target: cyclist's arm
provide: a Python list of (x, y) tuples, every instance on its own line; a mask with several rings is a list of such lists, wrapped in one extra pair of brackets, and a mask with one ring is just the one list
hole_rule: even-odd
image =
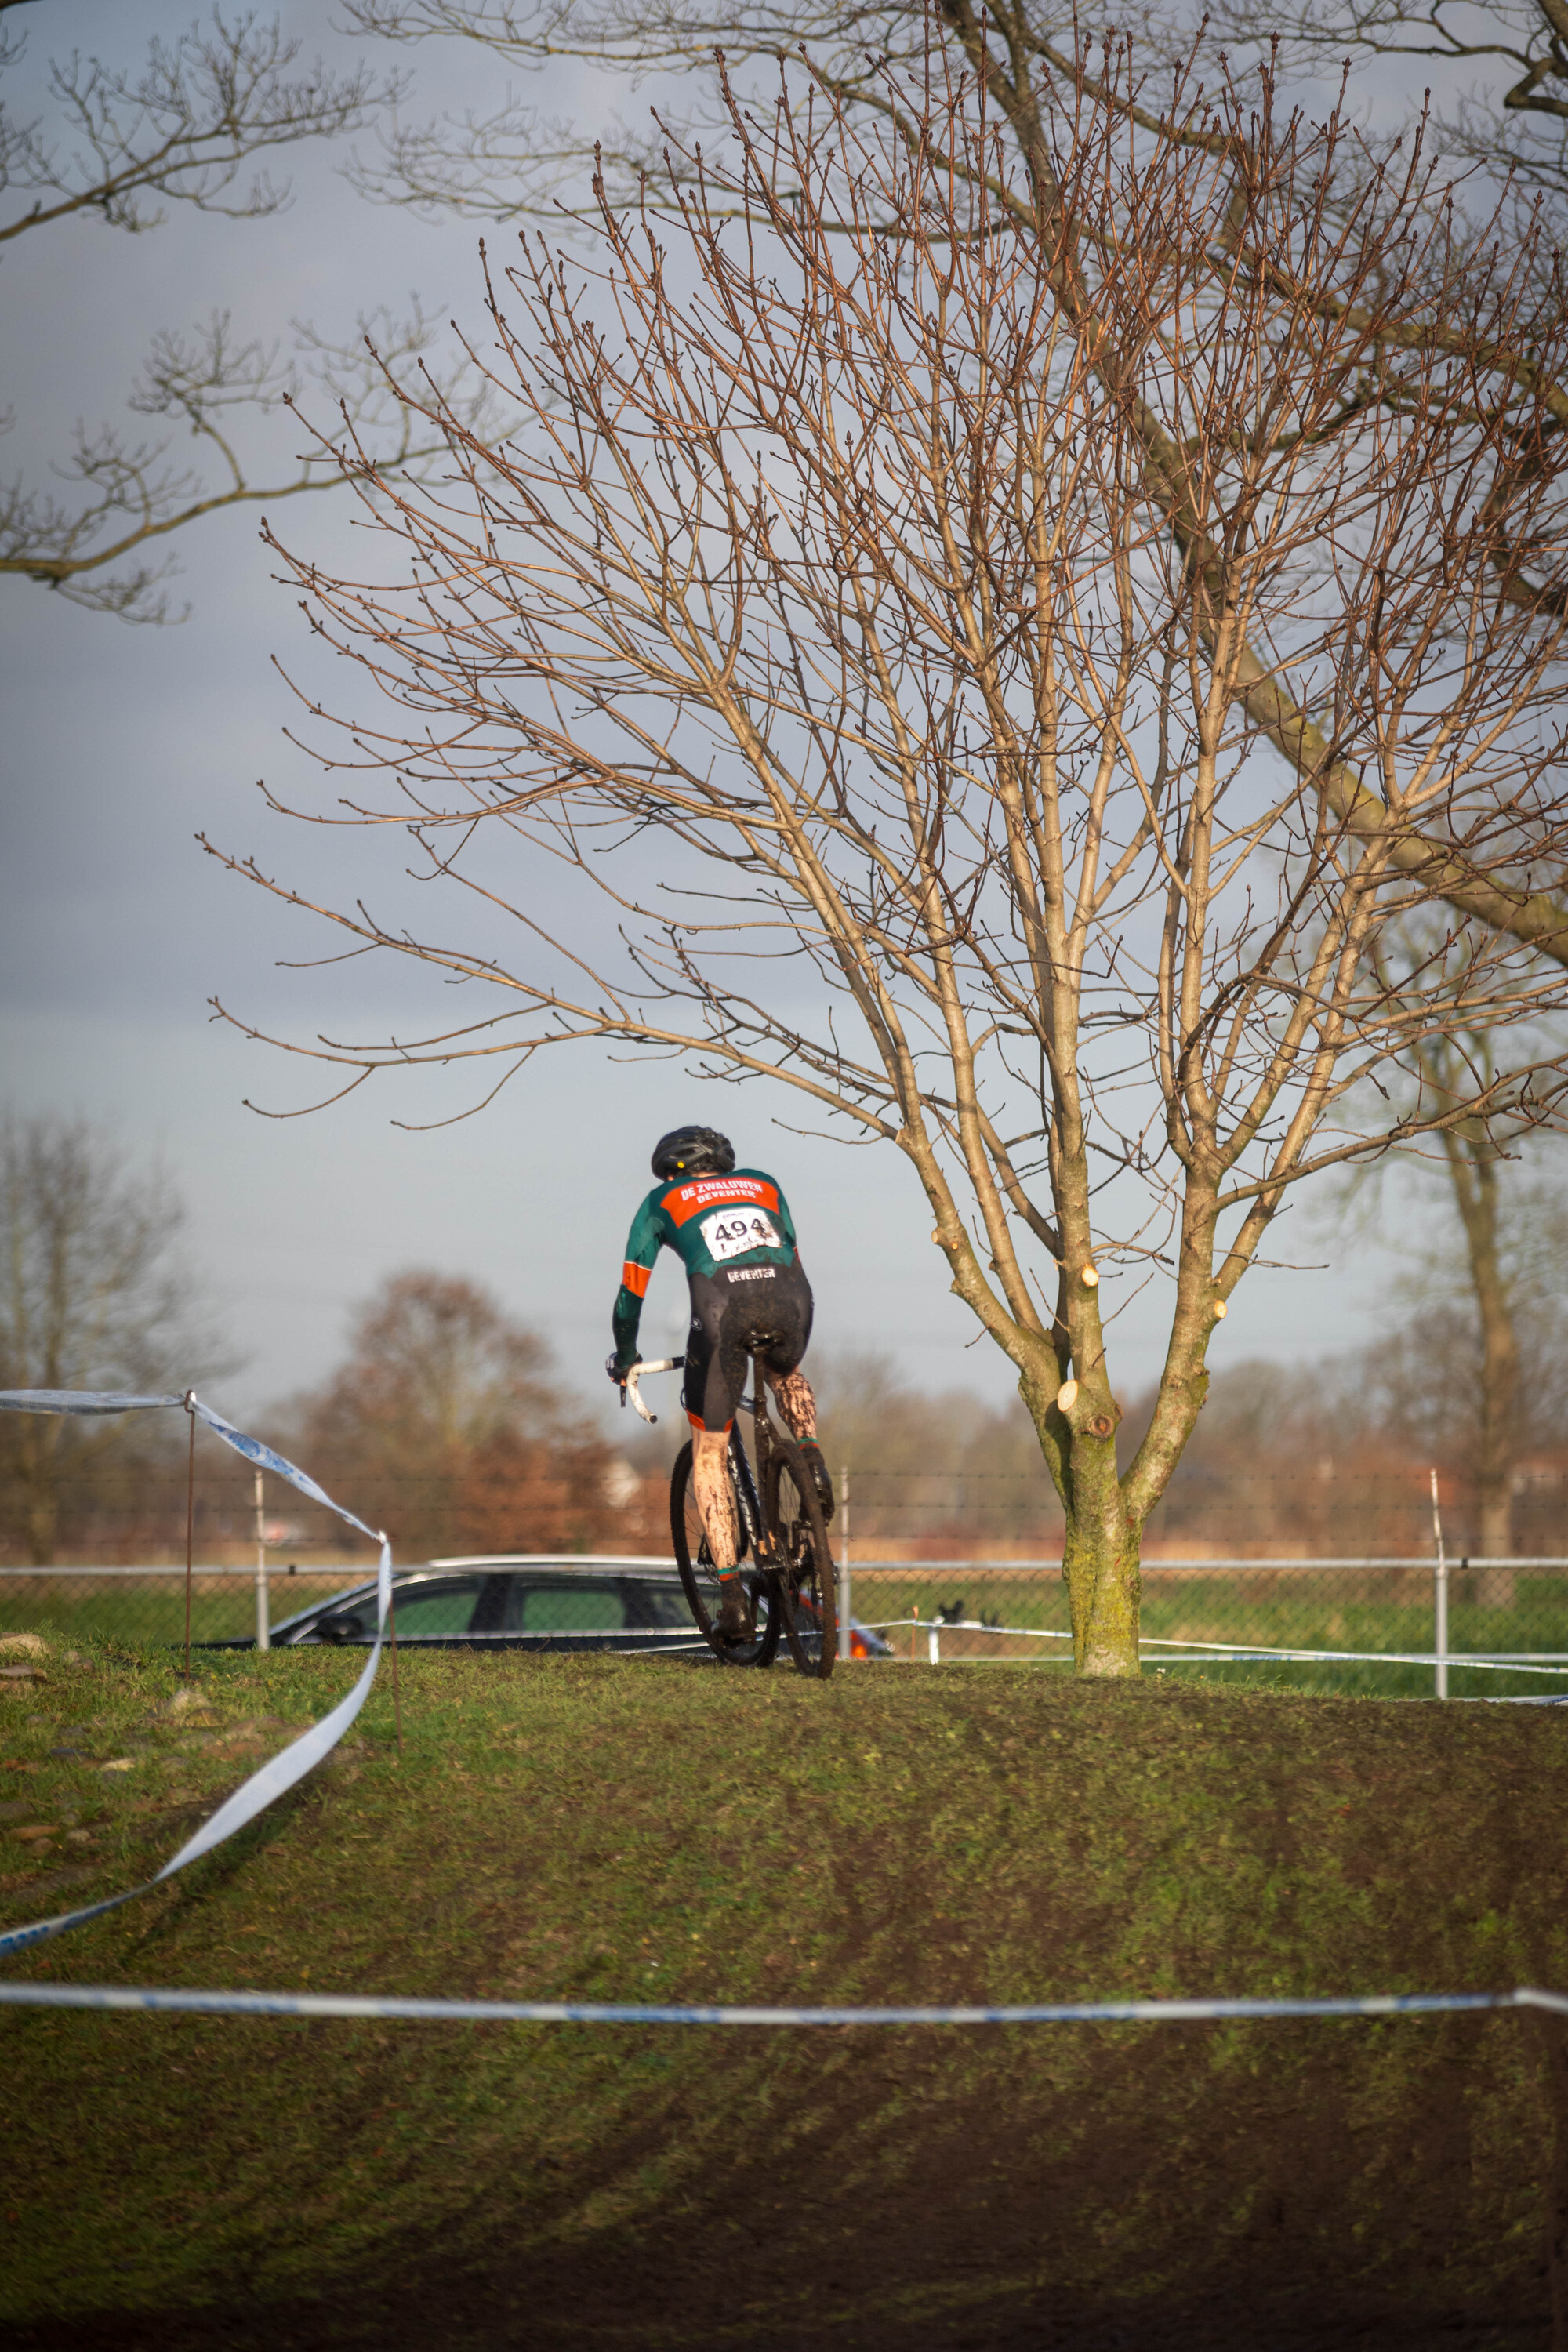
[(621, 1286), (616, 1296), (612, 1318), (616, 1364), (624, 1370), (637, 1360), (637, 1339), (643, 1301), (654, 1265), (664, 1236), (656, 1201), (650, 1196), (638, 1211), (627, 1240)]

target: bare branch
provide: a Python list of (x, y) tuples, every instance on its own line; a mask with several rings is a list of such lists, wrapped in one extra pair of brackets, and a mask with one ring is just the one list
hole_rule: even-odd
[(0, 110), (0, 192), (17, 191), (35, 199), (0, 224), (0, 244), (86, 212), (118, 228), (141, 233), (165, 218), (157, 199), (241, 218), (275, 213), (288, 204), (289, 189), (261, 172), (241, 184), (248, 159), (275, 148), (349, 134), (395, 104), (408, 87), (405, 77), (378, 75), (363, 65), (340, 75), (318, 63), (301, 75), (291, 74), (303, 45), (248, 11), (227, 22), (216, 9), (208, 26), (195, 26), (172, 44), (153, 37), (141, 70), (131, 72), (76, 54), (49, 67), (49, 93), (64, 129), (47, 132), (39, 121), (20, 121)]
[[(213, 470), (172, 460), (173, 436), (133, 439), (114, 425), (77, 431), (71, 453), (55, 469), (78, 493), (71, 499), (15, 480), (0, 487), (0, 572), (30, 579), (84, 606), (132, 621), (159, 624), (174, 617), (163, 591), (175, 564), (159, 552), (164, 541), (211, 513), (341, 488), (346, 472), (330, 442), (305, 448), (291, 470), (257, 480), (235, 430), (289, 409), (311, 388), (331, 399), (364, 454), (351, 474), (370, 479), (416, 471), (446, 451), (440, 430), (422, 431), (418, 411), (391, 390), (397, 378), (425, 371), (437, 348), (437, 329), (416, 305), (408, 318), (362, 317), (354, 343), (336, 347), (306, 325), (297, 325), (291, 351), (236, 339), (226, 312), (191, 335), (158, 334), (128, 404), (135, 414), (177, 426), (182, 446), (195, 442)], [(496, 430), (494, 405), (459, 362), (433, 380), (449, 404), (480, 436)]]

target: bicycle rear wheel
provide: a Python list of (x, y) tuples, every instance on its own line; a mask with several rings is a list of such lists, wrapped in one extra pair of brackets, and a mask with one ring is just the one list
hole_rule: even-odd
[[(725, 1664), (764, 1668), (772, 1665), (781, 1639), (781, 1613), (773, 1580), (752, 1568), (742, 1568), (742, 1578), (749, 1597), (755, 1626), (754, 1639), (742, 1644), (721, 1641), (712, 1629), (721, 1606), (720, 1580), (713, 1566), (697, 1505), (691, 1475), (693, 1448), (689, 1440), (678, 1454), (672, 1472), (670, 1492), (671, 1535), (678, 1568), (695, 1624), (715, 1655)], [(744, 1525), (736, 1496), (736, 1525)]]
[(832, 1675), (837, 1654), (836, 1578), (826, 1530), (814, 1479), (795, 1443), (777, 1431), (771, 1436), (763, 1507), (773, 1547), (783, 1627), (797, 1671), (824, 1680)]

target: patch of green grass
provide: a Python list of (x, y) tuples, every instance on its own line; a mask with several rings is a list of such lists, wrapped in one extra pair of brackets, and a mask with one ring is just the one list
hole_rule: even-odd
[[(1259, 2312), (1294, 2263), (1375, 2306), (1532, 2326), (1539, 2311), (1554, 2115), (1532, 2026), (1519, 2017), (1231, 2027), (795, 2032), (335, 2024), (9, 2011), (1, 2016), (9, 2125), (5, 2311), (14, 2326), (102, 2328), (105, 2315), (155, 2315), (160, 2342), (222, 2320), (226, 2345), (310, 2305), (320, 2342), (392, 2342), (417, 2308), (450, 2345), (510, 2343), (507, 2298), (526, 2279), (529, 2344), (1001, 2342), (1047, 2307), (1100, 2327), (1247, 2288)], [(1020, 1668), (850, 1669), (825, 1685), (668, 1662), (421, 1654), (402, 1660), (405, 1753), (398, 1758), (385, 1672), (343, 1756), (181, 1880), (13, 1969), (74, 1980), (602, 2000), (1015, 2002), (1160, 1994), (1383, 1991), (1568, 1983), (1561, 1793), (1568, 1724), (1552, 1711), (1393, 1706), (1194, 1688), (1172, 1677), (1095, 1687)], [(25, 1919), (143, 1878), (261, 1754), (342, 1695), (362, 1661), (322, 1651), (204, 1658), (196, 1707), (174, 1712), (174, 1661), (100, 1650), (0, 1697), (6, 1800), (5, 1917)], [(60, 1833), (34, 1853), (14, 1833), (44, 1822)], [(1001, 2334), (963, 2335), (986, 2311)]]

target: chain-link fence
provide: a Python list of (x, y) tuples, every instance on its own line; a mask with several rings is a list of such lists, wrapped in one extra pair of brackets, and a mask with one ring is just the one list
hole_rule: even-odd
[[(1295, 1457), (1285, 1441), (1220, 1447), (1200, 1429), (1142, 1532), (1145, 1567), (1179, 1561), (1418, 1561), (1433, 1556), (1432, 1463), (1368, 1447), (1360, 1457), (1347, 1440), (1338, 1454)], [(999, 1465), (979, 1447), (971, 1459), (943, 1460), (929, 1454), (891, 1468), (828, 1451), (837, 1490), (848, 1508), (857, 1547), (864, 1558), (987, 1560), (999, 1566), (1061, 1556), (1063, 1513), (1030, 1426), (1009, 1434), (1020, 1454), (1031, 1444), (1034, 1457), (1023, 1469)], [(1474, 1480), (1463, 1467), (1443, 1461), (1436, 1467), (1448, 1554), (1542, 1559), (1568, 1552), (1568, 1452), (1560, 1457), (1531, 1459), (1514, 1468), (1507, 1538), (1484, 1538)], [(1131, 1458), (1131, 1439), (1119, 1453), (1123, 1469)]]
[[(1568, 1696), (1568, 1559), (1162, 1559), (1143, 1564), (1141, 1627), (1145, 1668), (1196, 1670), (1217, 1679), (1396, 1696), (1429, 1695), (1444, 1686), (1455, 1696)], [(853, 1559), (846, 1580), (855, 1619), (882, 1633), (899, 1657), (920, 1664), (1030, 1658), (1071, 1664), (1070, 1621), (1059, 1561)]]
[[(1454, 1696), (1568, 1696), (1568, 1558), (1451, 1560), (1365, 1559), (1154, 1560), (1142, 1568), (1142, 1631), (1145, 1668), (1321, 1690), (1428, 1696), (1445, 1685)], [(857, 1623), (880, 1633), (895, 1661), (918, 1664), (1021, 1661), (1067, 1667), (1072, 1663), (1068, 1597), (1058, 1560), (856, 1559), (853, 1544), (842, 1567), (841, 1596)], [(405, 1630), (460, 1638), (466, 1633), (613, 1632), (665, 1623), (680, 1599), (667, 1569), (649, 1559), (586, 1556), (550, 1562), (552, 1579), (484, 1576), (477, 1565), (445, 1563), (438, 1591), (422, 1569), (424, 1606), (446, 1612), (426, 1627), (405, 1601)], [(179, 1647), (185, 1638), (186, 1580), (184, 1569), (64, 1567), (0, 1570), (0, 1633), (34, 1633), (51, 1642), (112, 1640), (135, 1647)], [(263, 1585), (253, 1568), (195, 1567), (189, 1580), (192, 1644), (253, 1639), (261, 1612), (272, 1632), (370, 1577), (364, 1565), (268, 1566)], [(531, 1617), (485, 1619), (486, 1591), (529, 1583)], [(637, 1596), (668, 1582), (654, 1617)]]
[[(395, 1575), (395, 1622), (400, 1643), (475, 1642), (574, 1649), (621, 1646), (631, 1652), (685, 1646), (682, 1636), (700, 1642), (672, 1562), (639, 1555), (528, 1555), (431, 1562), (402, 1570)], [(0, 1645), (7, 1634), (37, 1635), (50, 1647), (98, 1640), (136, 1649), (183, 1649), (186, 1638), (187, 1581), (184, 1570), (72, 1568), (0, 1570)], [(374, 1636), (374, 1574), (365, 1568), (269, 1569), (259, 1580), (254, 1570), (194, 1567), (189, 1577), (189, 1639), (194, 1648), (254, 1641), (264, 1624), (268, 1641), (318, 1640), (334, 1644), (366, 1645)]]
[[(186, 1570), (177, 1568), (64, 1566), (47, 1568), (0, 1568), (0, 1636), (17, 1632), (36, 1633), (51, 1641), (116, 1641), (136, 1648), (184, 1644), (186, 1630)], [(372, 1580), (375, 1564), (368, 1558), (363, 1565), (269, 1567), (260, 1594), (255, 1570), (196, 1565), (190, 1575), (189, 1631), (193, 1644), (254, 1638), (261, 1612), (269, 1629), (345, 1589)]]
[[(1568, 1690), (1568, 1452), (1520, 1465), (1512, 1496), (1512, 1559), (1481, 1559), (1477, 1499), (1462, 1468), (1353, 1452), (1346, 1436), (1333, 1456), (1258, 1438), (1231, 1442), (1195, 1442), (1143, 1534), (1142, 1633), (1146, 1671), (1393, 1696), (1537, 1696)], [(0, 1632), (169, 1649), (192, 1644), (252, 1640), (262, 1623), (276, 1632), (371, 1577), (374, 1559), (307, 1500), (220, 1444), (158, 1448), (143, 1431), (142, 1455), (73, 1460), (59, 1530), (75, 1529), (77, 1566), (34, 1568), (0, 1546)], [(986, 1423), (973, 1444), (955, 1424), (942, 1446), (883, 1429), (858, 1461), (848, 1444), (836, 1460), (835, 1549), (848, 1566), (850, 1616), (884, 1635), (872, 1653), (904, 1664), (1071, 1663), (1068, 1596), (1061, 1576), (1062, 1514), (1030, 1427)], [(621, 1630), (669, 1637), (676, 1597), (649, 1579), (668, 1542), (664, 1473), (650, 1460), (632, 1467), (597, 1520), (565, 1523), (537, 1476), (513, 1483), (497, 1538), (464, 1539), (456, 1506), (442, 1517), (421, 1482), (364, 1500), (350, 1463), (310, 1464), (390, 1529), (403, 1573), (431, 1552), (562, 1562), (571, 1587), (530, 1591), (528, 1622), (513, 1623), (495, 1582), (441, 1601), (447, 1635), (612, 1637)], [(594, 1572), (637, 1564), (651, 1574), (603, 1588), (592, 1624), (583, 1617)], [(1440, 1580), (1432, 1552), (1435, 1483), (1454, 1558)], [(186, 1533), (200, 1560), (185, 1585)]]

